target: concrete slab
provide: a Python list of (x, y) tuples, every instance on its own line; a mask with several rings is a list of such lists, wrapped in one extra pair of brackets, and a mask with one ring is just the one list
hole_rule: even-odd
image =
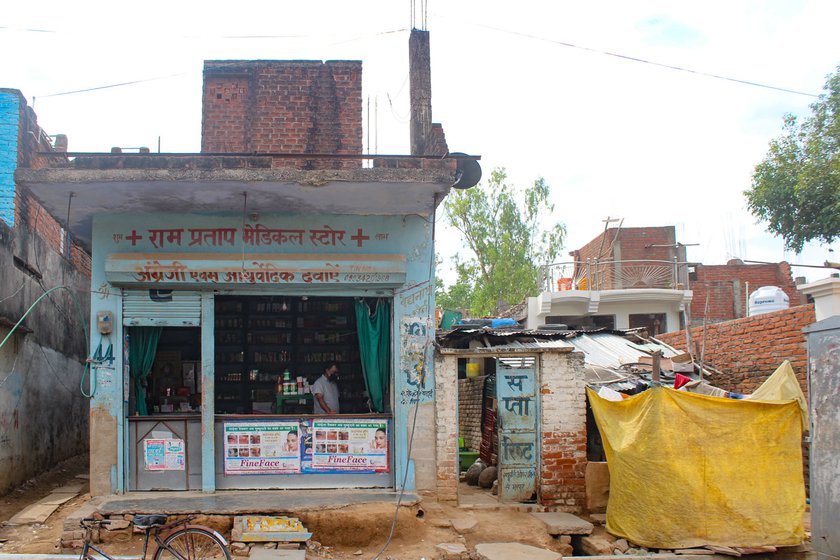
[(13, 516), (7, 523), (14, 525), (32, 524), (39, 523), (44, 523), (49, 516), (60, 506), (58, 505), (45, 504), (39, 503), (35, 503), (25, 508)]
[[(140, 492), (108, 496), (96, 499), (92, 502), (102, 515), (137, 513), (174, 515), (194, 513), (232, 515), (256, 513), (267, 514), (293, 514), (305, 511), (330, 510), (359, 504), (378, 503), (396, 504), (399, 493), (383, 489), (363, 490), (315, 490), (311, 490), (259, 491), (227, 491), (208, 494), (199, 491), (177, 492)], [(401, 505), (410, 507), (421, 502), (416, 493), (404, 493)]]
[(54, 505), (58, 506), (63, 504), (72, 499), (78, 495), (77, 493), (63, 493), (55, 492), (40, 500), (38, 503), (45, 504)]
[(60, 487), (53, 490), (53, 493), (76, 494), (80, 493), (83, 487), (84, 487), (84, 483), (72, 483)]
[(305, 550), (272, 549), (268, 549), (261, 547), (253, 547), (250, 552), (249, 558), (253, 560), (305, 560), (306, 554)]
[(594, 527), (593, 524), (578, 517), (572, 514), (563, 512), (545, 512), (541, 513), (531, 513), (532, 516), (543, 522), (546, 526), (547, 532), (551, 535), (588, 535), (592, 533)]
[(487, 560), (562, 560), (562, 555), (552, 551), (518, 543), (484, 543), (476, 545), (476, 551), (480, 559)]

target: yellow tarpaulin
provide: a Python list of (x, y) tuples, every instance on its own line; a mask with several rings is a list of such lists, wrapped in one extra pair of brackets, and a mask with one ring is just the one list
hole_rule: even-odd
[(805, 497), (801, 448), (802, 436), (800, 408), (796, 401), (778, 402), (727, 399), (683, 392), (667, 388), (655, 388), (619, 402), (607, 401), (588, 388), (589, 400), (603, 440), (610, 473), (610, 491), (607, 514), (607, 531), (644, 546), (655, 548), (687, 548), (708, 545), (731, 546), (794, 545), (804, 541), (803, 518)]
[(768, 379), (763, 382), (748, 398), (754, 400), (777, 402), (796, 400), (800, 408), (803, 431), (808, 431), (809, 426), (808, 405), (790, 362), (785, 360)]

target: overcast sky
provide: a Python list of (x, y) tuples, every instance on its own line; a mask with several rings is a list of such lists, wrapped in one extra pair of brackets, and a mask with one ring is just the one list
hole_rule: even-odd
[[(624, 218), (625, 227), (676, 225), (678, 242), (700, 244), (688, 249), (688, 259), (714, 265), (732, 258), (814, 264), (840, 260), (840, 248), (810, 244), (800, 256), (784, 252), (782, 242), (764, 232), (747, 211), (742, 191), (749, 188), (753, 167), (766, 153), (768, 141), (780, 133), (784, 113), (807, 115), (812, 97), (703, 76), (606, 55), (601, 51), (811, 94), (820, 94), (826, 78), (840, 63), (840, 1), (593, 1), (583, 2), (430, 1), (424, 23), (431, 34), (434, 121), (443, 123), (450, 150), (481, 155), (485, 177), (496, 166), (506, 167), (513, 183), (524, 186), (542, 175), (552, 188), (556, 219), (570, 230), (563, 255), (599, 234), (607, 216)], [(370, 152), (408, 154), (408, 29), (424, 24), (419, 12), (413, 19), (409, 0), (310, 2), (198, 1), (94, 2), (7, 2), (0, 20), (0, 87), (20, 88), (49, 134), (67, 133), (72, 151), (108, 151), (111, 146), (147, 146), (167, 152), (200, 151), (202, 61), (206, 59), (363, 59), (365, 95), (371, 106)], [(53, 94), (141, 80), (135, 84), (61, 96)], [(810, 280), (827, 276), (829, 271), (793, 268)], [(439, 239), (452, 240), (455, 235), (442, 226)], [(443, 250), (458, 244), (438, 242)]]

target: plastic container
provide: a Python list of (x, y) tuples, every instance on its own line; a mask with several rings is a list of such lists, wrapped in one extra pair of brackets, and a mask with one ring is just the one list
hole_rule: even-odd
[(467, 378), (474, 378), (479, 376), (480, 372), (480, 363), (466, 363), (466, 374)]
[(752, 316), (777, 311), (789, 308), (789, 297), (782, 289), (776, 286), (763, 286), (751, 293), (749, 297), (749, 311), (748, 315)]

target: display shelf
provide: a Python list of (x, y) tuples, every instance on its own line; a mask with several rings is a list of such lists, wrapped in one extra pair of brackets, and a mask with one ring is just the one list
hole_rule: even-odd
[[(366, 412), (365, 398), (357, 395), (356, 389), (364, 388), (355, 325), (355, 307), (352, 301), (318, 297), (306, 298), (287, 296), (218, 296), (216, 300), (216, 332), (217, 358), (229, 358), (217, 363), (219, 370), (218, 380), (235, 367), (242, 376), (238, 393), (241, 403), (227, 398), (222, 406), (227, 409), (235, 408), (251, 413), (251, 402), (264, 399), (267, 391), (272, 390), (286, 368), (292, 373), (292, 377), (304, 376), (311, 384), (320, 376), (326, 363), (336, 361), (340, 364), (346, 393), (342, 395), (342, 412)], [(290, 402), (298, 402), (301, 398), (308, 399), (307, 409), (311, 409), (311, 395), (290, 395)], [(230, 349), (236, 349), (242, 357), (230, 362)], [(226, 389), (236, 384), (224, 381)], [(252, 374), (252, 370), (259, 370), (257, 379)]]

